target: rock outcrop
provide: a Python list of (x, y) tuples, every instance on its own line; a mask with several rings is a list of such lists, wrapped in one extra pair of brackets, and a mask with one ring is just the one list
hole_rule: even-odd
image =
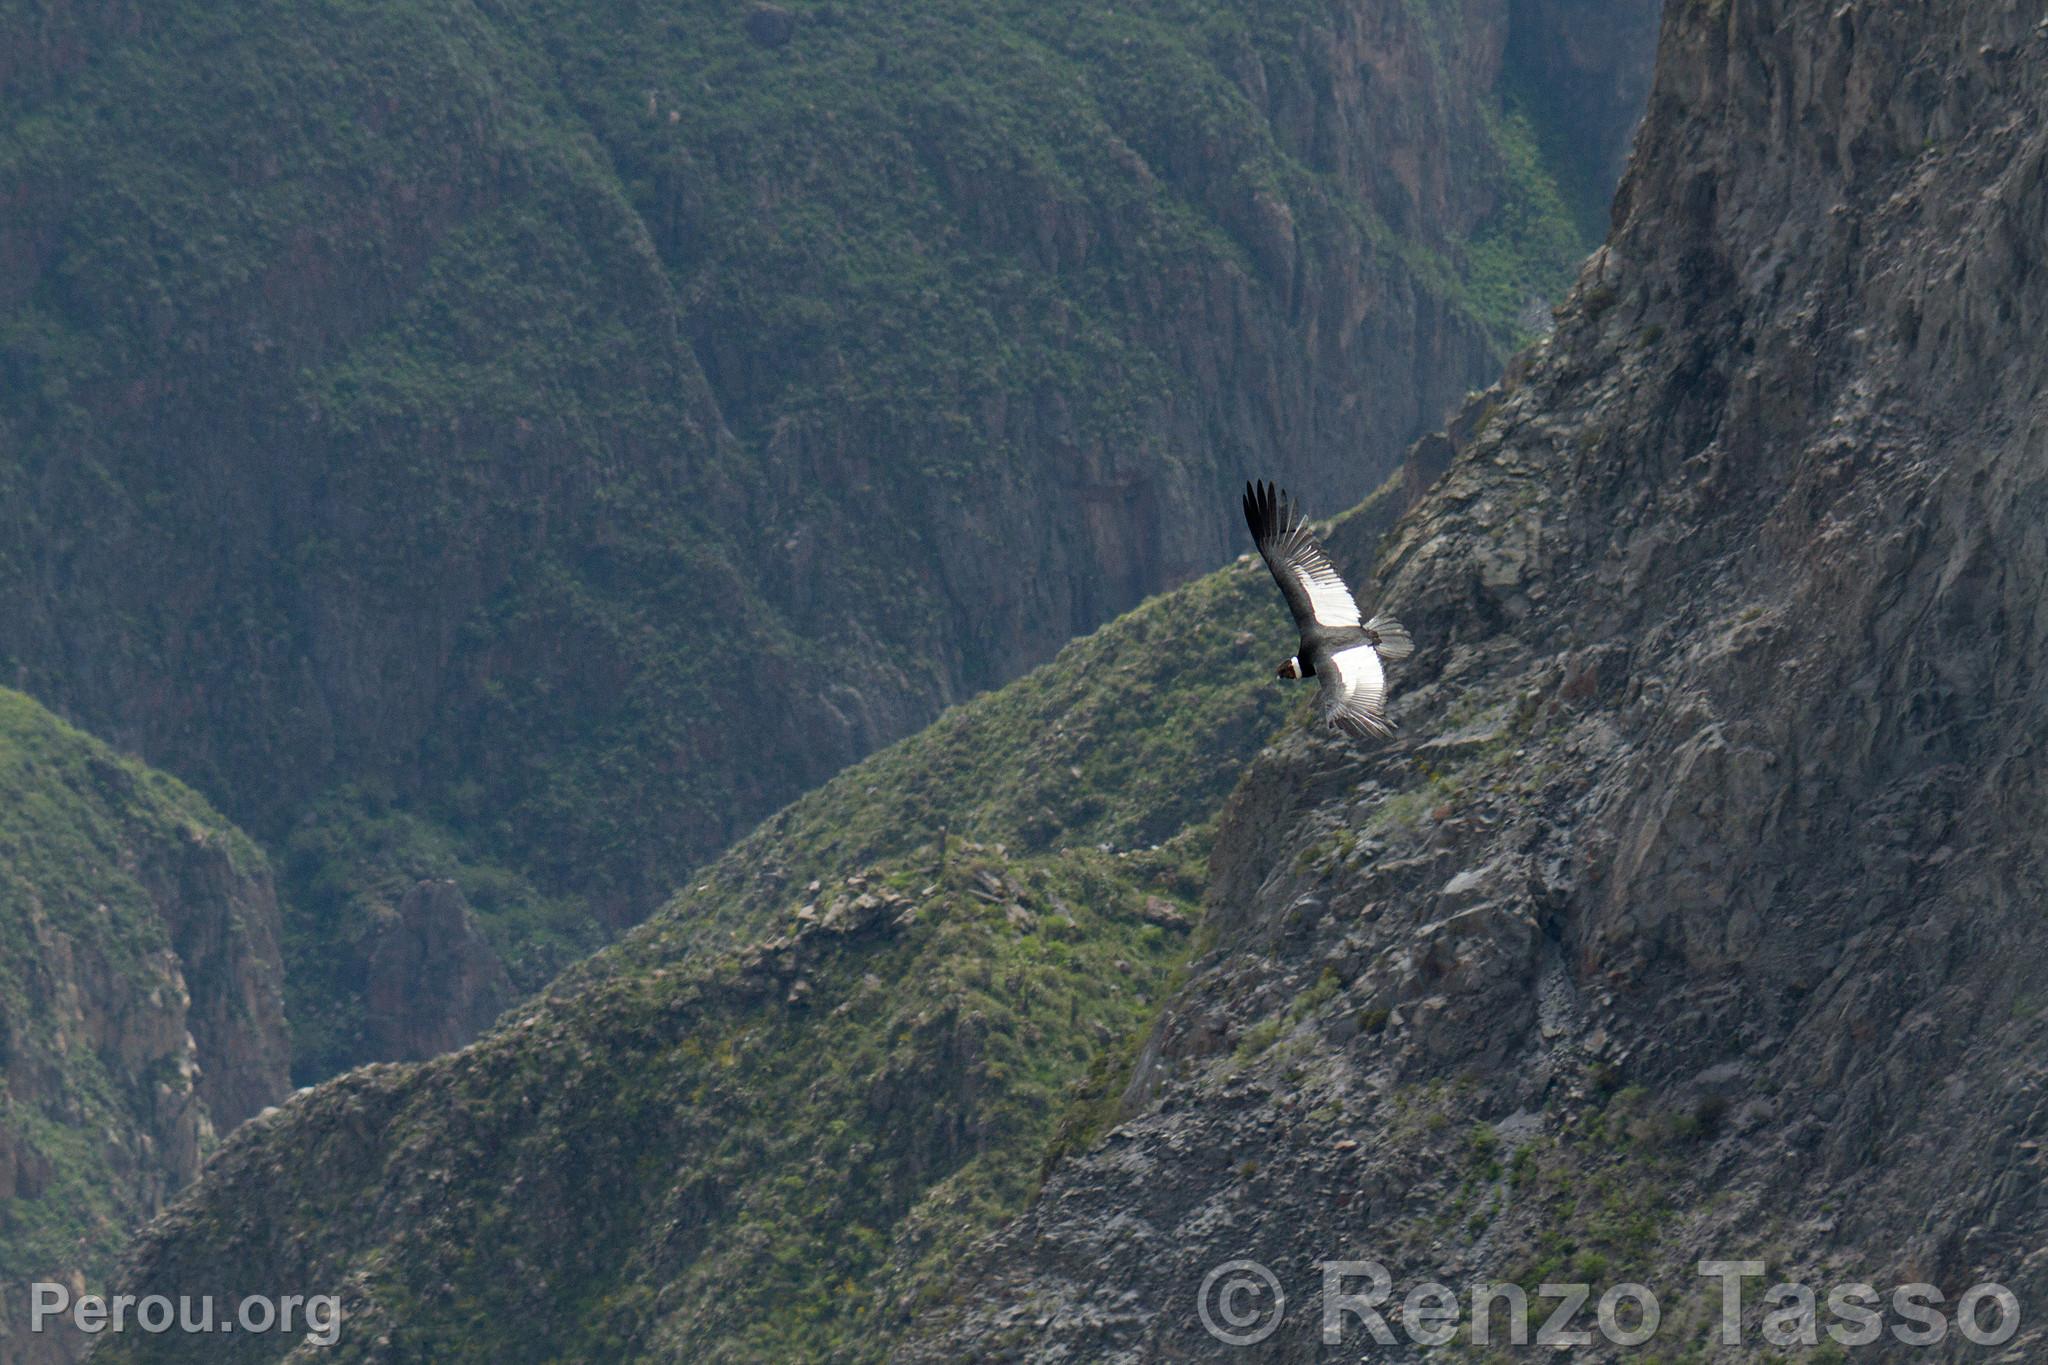
[(453, 880), (421, 881), (408, 890), (390, 912), (374, 921), (366, 956), (366, 1017), (368, 1054), (395, 1060), (419, 1060), (460, 1046), (480, 1033), (515, 997), (503, 963), (481, 932), (471, 908)]
[(281, 1008), (278, 910), (267, 867), (258, 851), (191, 792), (73, 730), (18, 693), (0, 691), (0, 1114), (0, 1359), (27, 1364), (75, 1359), (86, 1341), (74, 1332), (29, 1332), (29, 1285), (38, 1279), (102, 1288), (114, 1249), (132, 1226), (158, 1212), (195, 1174), (216, 1137), (280, 1097), (286, 1089), (287, 1042)]

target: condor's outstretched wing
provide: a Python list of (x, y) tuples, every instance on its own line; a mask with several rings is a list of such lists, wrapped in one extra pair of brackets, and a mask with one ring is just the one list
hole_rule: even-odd
[(1246, 518), (1258, 549), (1281, 589), (1304, 637), (1362, 624), (1360, 614), (1351, 593), (1322, 548), (1285, 493), (1269, 482), (1249, 483), (1243, 501)]
[(1392, 735), (1394, 727), (1386, 715), (1386, 680), (1379, 649), (1369, 641), (1329, 653), (1318, 662), (1315, 673), (1321, 683), (1320, 712), (1326, 723), (1357, 738), (1383, 738)]

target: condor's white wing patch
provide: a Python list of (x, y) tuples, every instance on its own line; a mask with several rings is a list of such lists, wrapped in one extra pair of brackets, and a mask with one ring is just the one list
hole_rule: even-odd
[(1317, 666), (1316, 673), (1322, 684), (1319, 709), (1327, 724), (1358, 737), (1388, 737), (1395, 729), (1385, 714), (1386, 680), (1379, 652), (1371, 643), (1361, 643), (1333, 653)]
[(1296, 576), (1303, 586), (1316, 622), (1326, 628), (1355, 627), (1361, 624), (1360, 612), (1350, 591), (1313, 535), (1304, 524), (1281, 540), (1280, 551), (1283, 569)]

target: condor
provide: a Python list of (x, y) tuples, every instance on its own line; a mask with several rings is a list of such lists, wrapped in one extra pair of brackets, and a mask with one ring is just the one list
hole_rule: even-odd
[(1242, 506), (1257, 548), (1284, 595), (1300, 633), (1298, 652), (1279, 666), (1278, 675), (1285, 678), (1315, 677), (1320, 681), (1319, 713), (1326, 724), (1354, 737), (1386, 737), (1394, 728), (1386, 713), (1386, 662), (1407, 657), (1413, 650), (1406, 628), (1384, 612), (1364, 622), (1349, 589), (1284, 491), (1267, 482), (1247, 484)]

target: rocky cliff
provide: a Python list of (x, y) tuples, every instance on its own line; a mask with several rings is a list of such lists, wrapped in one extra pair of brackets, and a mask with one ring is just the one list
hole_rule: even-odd
[(257, 850), (188, 790), (76, 732), (18, 693), (0, 691), (0, 1358), (12, 1362), (68, 1361), (85, 1344), (77, 1335), (28, 1333), (29, 1283), (40, 1280), (100, 1288), (120, 1240), (193, 1178), (216, 1137), (284, 1094), (287, 1040), (282, 1018), (278, 914), (268, 870)]
[(287, 879), (299, 1065), (310, 1076), (381, 1051), (363, 1001), (378, 922), (419, 882), (454, 879), (517, 987), (529, 988), (654, 905), (685, 872), (798, 792), (1161, 587), (1220, 561), (1231, 532), (1212, 510), (1246, 470), (1281, 475), (1327, 506), (1362, 496), (1467, 387), (1489, 378), (1532, 301), (1552, 297), (1588, 244), (1571, 211), (1626, 137), (1648, 0), (1563, 7), (1526, 0), (1323, 0), (1275, 5), (702, 4), (606, 11), (556, 3), (37, 5), (0, 15), (0, 660), (8, 680), (194, 783), (272, 848)]
[[(1367, 754), (1294, 733), (1253, 766), (1219, 829), (1210, 904), (1219, 942), (1167, 1007), (1133, 1075), (1122, 1126), (1052, 1176), (1030, 1214), (978, 1251), (953, 1308), (921, 1327), (923, 1359), (1156, 1360), (1221, 1354), (1197, 1298), (1211, 1269), (1240, 1256), (1266, 1266), (1288, 1298), (1284, 1320), (1268, 1325), (1269, 1296), (1232, 1305), (1262, 1335), (1245, 1359), (1322, 1360), (1322, 1261), (1376, 1259), (1402, 1295), (1421, 1282), (1645, 1282), (1661, 1297), (1661, 1359), (1840, 1358), (1828, 1286), (1877, 1286), (1883, 1334), (1855, 1356), (1927, 1358), (1898, 1340), (1893, 1286), (1926, 1282), (1951, 1318), (1970, 1286), (2004, 1284), (2022, 1310), (1999, 1348), (1972, 1346), (1953, 1324), (1937, 1358), (2032, 1360), (2043, 1354), (2044, 1013), (2043, 584), (2048, 581), (2047, 275), (2048, 31), (2036, 6), (1714, 2), (1668, 8), (1653, 98), (1606, 248), (1588, 265), (1555, 334), (1470, 414), (1476, 438), (1381, 553), (1375, 588), (1424, 642), (1397, 688), (1401, 740)], [(1767, 1340), (1763, 1285), (1780, 1279), (1818, 1288), (1819, 1334)], [(1754, 1258), (1769, 1277), (1750, 1281), (1740, 1345), (1718, 1337), (1719, 1288), (1696, 1263)], [(1580, 1355), (1635, 1358), (1596, 1333)], [(1375, 1359), (1424, 1355), (1405, 1333)]]

